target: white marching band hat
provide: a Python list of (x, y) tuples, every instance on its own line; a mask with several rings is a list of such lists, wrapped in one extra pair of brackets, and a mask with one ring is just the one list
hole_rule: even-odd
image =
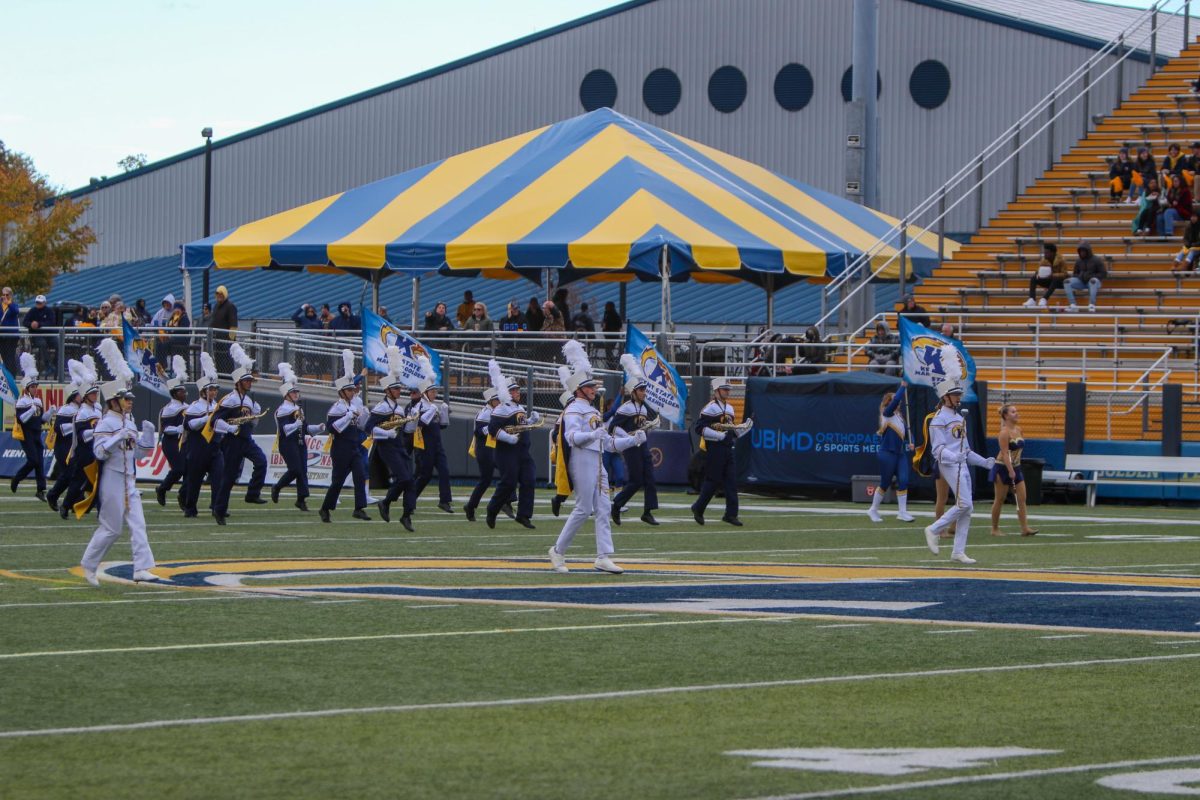
[(277, 366), (277, 370), (281, 383), (279, 390), (280, 395), (285, 398), (291, 392), (297, 390), (297, 377), (291, 365), (286, 362), (280, 362)]
[(197, 389), (201, 391), (210, 388), (219, 388), (219, 383), (218, 374), (212, 356), (206, 352), (201, 352), (199, 357), (201, 375), (195, 382)]
[(125, 360), (117, 343), (111, 338), (105, 338), (99, 344), (96, 348), (107, 367), (114, 377), (111, 381), (99, 385), (102, 402), (107, 402), (111, 400), (133, 396), (131, 391), (134, 375), (128, 364)]
[(171, 362), (172, 370), (172, 377), (166, 381), (166, 387), (169, 393), (173, 392), (177, 389), (186, 389), (186, 384), (189, 378), (185, 359), (179, 355), (174, 355)]
[(582, 345), (576, 340), (568, 340), (563, 344), (562, 352), (567, 365), (559, 367), (559, 373), (560, 381), (566, 390), (574, 394), (578, 389), (589, 386), (599, 387), (599, 381), (594, 377), (592, 366)]
[(727, 376), (712, 378), (712, 388), (714, 392), (720, 389), (727, 389), (732, 390), (733, 386), (731, 379)]
[(488, 387), (482, 391), (482, 396), (485, 402), (489, 402), (494, 399), (498, 399), (498, 393), (494, 387)]
[(239, 343), (233, 343), (230, 347), (230, 355), (236, 365), (231, 375), (232, 382), (235, 384), (245, 379), (254, 380), (253, 369), (255, 359), (251, 359)]
[(83, 396), (99, 391), (98, 372), (94, 359), (90, 354), (86, 353), (80, 357), (79, 363), (81, 380), (78, 382), (80, 394)]
[(333, 387), (339, 392), (345, 389), (353, 387), (355, 375), (354, 368), (354, 356), (351, 350), (347, 349), (343, 349), (341, 355), (343, 366), (343, 374), (333, 381)]
[(622, 367), (626, 375), (626, 379), (624, 385), (624, 391), (631, 395), (637, 388), (646, 388), (648, 385), (648, 381), (643, 371), (637, 358), (629, 353), (621, 355), (620, 362)]
[(27, 352), (22, 352), (19, 359), (20, 368), (23, 374), (20, 383), (20, 387), (21, 391), (25, 391), (28, 387), (38, 385), (38, 371), (35, 359), (31, 353)]

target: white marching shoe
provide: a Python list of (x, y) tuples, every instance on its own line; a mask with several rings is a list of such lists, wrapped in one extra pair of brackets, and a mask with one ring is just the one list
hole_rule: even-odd
[(133, 578), (134, 582), (155, 582), (164, 580), (149, 570), (138, 570), (133, 573)]
[(598, 556), (593, 564), (596, 570), (613, 574), (621, 574), (625, 571), (613, 562), (608, 556)]
[(900, 521), (907, 522), (911, 522), (916, 519), (910, 514), (906, 512), (899, 512), (896, 517)]
[(937, 532), (933, 528), (933, 524), (924, 529), (925, 539), (928, 547), (932, 554), (937, 555), (939, 552), (939, 537)]
[(549, 557), (553, 570), (557, 573), (569, 573), (569, 569), (566, 564), (565, 555), (558, 553), (553, 545), (549, 550)]
[(83, 576), (86, 582), (93, 587), (99, 587), (100, 585), (96, 572), (83, 567)]
[(976, 559), (971, 558), (964, 553), (956, 553), (951, 555), (951, 560), (960, 563), (969, 565), (978, 563)]
[(882, 517), (878, 511), (874, 507), (868, 508), (867, 514), (872, 521), (876, 523), (882, 522)]

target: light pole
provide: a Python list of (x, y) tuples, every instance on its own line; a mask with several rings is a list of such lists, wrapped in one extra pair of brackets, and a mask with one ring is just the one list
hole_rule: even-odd
[[(211, 234), (211, 160), (213, 131), (211, 127), (202, 128), (201, 134), (205, 141), (204, 182), (204, 202), (203, 235), (207, 239)], [(202, 282), (202, 304), (209, 302), (210, 280), (210, 268), (204, 270)]]

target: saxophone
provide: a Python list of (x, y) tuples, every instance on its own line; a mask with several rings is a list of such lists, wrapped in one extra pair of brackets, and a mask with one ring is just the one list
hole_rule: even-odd
[(377, 427), (383, 430), (392, 430), (417, 420), (420, 416), (416, 414), (408, 416), (402, 416), (393, 414), (389, 420), (380, 423)]
[(635, 430), (638, 431), (649, 431), (660, 427), (662, 420), (661, 414), (652, 419), (644, 418), (637, 426)]
[(539, 417), (537, 421), (532, 423), (522, 423), (506, 426), (502, 429), (507, 433), (511, 435), (515, 435), (541, 428), (545, 425), (545, 417)]
[(232, 426), (237, 426), (254, 421), (263, 417), (268, 413), (264, 410), (258, 414), (249, 414), (234, 418), (227, 419), (226, 423)]
[(714, 430), (720, 432), (734, 432), (740, 435), (753, 427), (753, 418), (742, 421), (742, 423), (714, 423), (709, 426)]

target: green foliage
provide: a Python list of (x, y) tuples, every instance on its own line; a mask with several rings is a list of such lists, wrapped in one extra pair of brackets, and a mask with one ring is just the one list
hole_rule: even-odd
[(147, 165), (148, 161), (148, 157), (144, 153), (130, 154), (118, 161), (118, 166), (126, 173), (139, 169)]

